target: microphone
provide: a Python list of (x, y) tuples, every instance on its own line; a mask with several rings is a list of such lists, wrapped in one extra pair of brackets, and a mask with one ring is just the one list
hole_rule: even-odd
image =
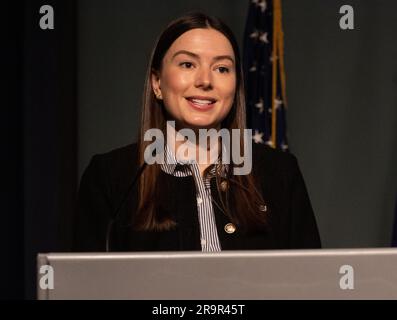
[(111, 235), (114, 223), (117, 219), (121, 209), (124, 204), (128, 198), (128, 197), (130, 193), (133, 189), (138, 179), (142, 174), (148, 163), (144, 162), (139, 169), (135, 175), (123, 198), (116, 209), (112, 217), (107, 226), (106, 238), (106, 242), (105, 244), (106, 248), (106, 252), (110, 252), (110, 249)]

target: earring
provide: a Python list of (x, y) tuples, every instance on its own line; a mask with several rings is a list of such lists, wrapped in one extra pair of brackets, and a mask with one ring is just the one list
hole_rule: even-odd
[(156, 92), (155, 94), (157, 99), (161, 100), (162, 98), (162, 97), (161, 93)]

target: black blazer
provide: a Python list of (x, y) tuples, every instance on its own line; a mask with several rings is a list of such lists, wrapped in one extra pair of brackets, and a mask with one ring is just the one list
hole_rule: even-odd
[[(293, 155), (274, 150), (266, 146), (253, 144), (253, 175), (259, 181), (269, 208), (269, 227), (266, 232), (244, 233), (237, 229), (233, 234), (225, 233), (224, 226), (231, 221), (214, 205), (214, 211), (218, 234), (222, 250), (294, 249), (301, 248), (321, 248), (321, 243), (314, 215), (302, 175), (299, 169), (296, 159)], [(106, 250), (105, 246), (107, 229), (114, 213), (125, 195), (137, 171), (137, 144), (132, 144), (103, 154), (93, 156), (82, 177), (78, 195), (78, 209), (74, 221), (73, 251), (101, 252)], [(201, 250), (195, 187), (193, 177), (175, 177), (162, 171), (161, 178), (167, 187), (157, 198), (160, 210), (167, 210), (174, 218), (178, 226), (171, 231), (155, 232), (136, 232), (128, 226), (131, 215), (137, 207), (137, 189), (130, 192), (119, 212), (118, 217), (112, 228), (111, 239), (111, 251), (150, 251)], [(213, 197), (219, 198), (216, 187), (213, 183), (211, 189)]]

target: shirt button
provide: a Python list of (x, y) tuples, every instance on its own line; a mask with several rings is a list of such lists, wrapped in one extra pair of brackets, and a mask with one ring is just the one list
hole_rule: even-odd
[(229, 223), (225, 225), (224, 229), (226, 233), (231, 234), (235, 232), (236, 228), (236, 227), (233, 223)]
[(224, 192), (227, 190), (228, 186), (228, 185), (227, 181), (222, 181), (220, 185), (221, 190)]
[(201, 197), (197, 197), (197, 203), (200, 204), (203, 202), (202, 198)]

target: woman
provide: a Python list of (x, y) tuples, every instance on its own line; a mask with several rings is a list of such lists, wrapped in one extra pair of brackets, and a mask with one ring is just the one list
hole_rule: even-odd
[[(225, 150), (219, 140), (211, 140), (208, 147), (189, 138), (175, 141), (181, 129), (189, 129), (198, 136), (200, 129), (229, 130), (245, 129), (245, 109), (243, 79), (237, 42), (229, 28), (218, 19), (194, 12), (172, 22), (161, 35), (152, 53), (146, 78), (140, 134), (137, 143), (93, 157), (81, 180), (78, 202), (78, 212), (75, 219), (74, 251), (149, 251), (200, 250), (204, 252), (226, 250), (316, 248), (321, 246), (315, 219), (303, 179), (294, 156), (277, 151), (262, 145), (252, 145), (252, 170), (245, 174), (235, 174), (239, 165), (234, 159), (226, 164), (223, 157)], [(160, 158), (165, 160), (162, 164), (148, 161), (148, 155), (157, 157), (161, 152), (150, 148), (152, 142), (147, 139), (148, 131), (165, 134), (167, 139)], [(241, 134), (239, 140), (233, 140), (228, 151), (241, 147), (247, 143)], [(179, 152), (186, 143), (194, 153)], [(205, 158), (195, 157), (201, 152)]]

